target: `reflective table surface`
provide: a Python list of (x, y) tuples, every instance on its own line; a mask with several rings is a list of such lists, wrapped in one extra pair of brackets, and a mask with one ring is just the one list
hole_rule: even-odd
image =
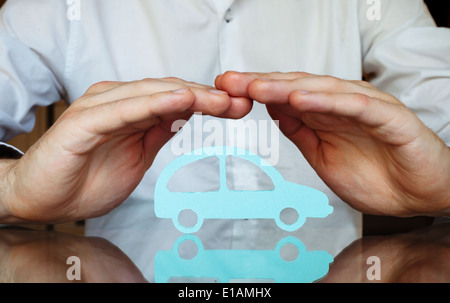
[[(153, 259), (154, 276), (156, 282), (312, 282), (324, 283), (345, 282), (369, 283), (376, 282), (450, 282), (450, 223), (442, 223), (404, 233), (385, 236), (366, 236), (353, 242), (334, 257), (324, 251), (309, 251), (298, 238), (287, 236), (274, 245), (274, 250), (209, 250), (204, 248), (200, 240), (194, 235), (184, 235), (177, 240), (171, 250), (160, 250)], [(42, 282), (46, 283), (63, 282), (128, 282), (149, 282), (144, 278), (149, 274), (142, 271), (120, 247), (103, 238), (82, 236), (62, 232), (37, 230), (20, 227), (5, 227), (0, 229), (0, 282)]]

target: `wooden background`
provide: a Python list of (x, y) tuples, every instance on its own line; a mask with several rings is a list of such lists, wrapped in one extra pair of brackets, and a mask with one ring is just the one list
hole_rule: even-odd
[[(364, 224), (364, 235), (387, 234), (406, 231), (419, 227), (428, 225), (432, 223), (432, 219), (424, 217), (420, 217), (407, 219), (402, 219), (389, 217), (369, 216), (365, 215), (363, 220)], [(23, 151), (25, 151), (39, 139), (42, 135), (54, 122), (67, 107), (63, 101), (61, 101), (51, 106), (46, 108), (41, 107), (37, 109), (36, 118), (36, 123), (34, 129), (31, 133), (18, 136), (9, 142)], [(438, 26), (450, 27), (450, 0), (427, 0), (426, 2)], [(44, 225), (32, 226), (33, 228), (42, 229), (51, 229), (58, 230), (70, 233), (80, 234), (84, 234), (84, 221), (78, 221), (55, 225)], [(6, 1), (0, 0), (0, 7)]]

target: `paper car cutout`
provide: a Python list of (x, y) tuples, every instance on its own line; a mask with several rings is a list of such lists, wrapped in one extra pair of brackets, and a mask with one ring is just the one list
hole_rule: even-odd
[[(199, 238), (194, 235), (184, 235), (177, 240), (171, 250), (163, 251), (158, 251), (155, 257), (155, 283), (166, 283), (172, 278), (212, 278), (216, 281), (224, 283), (234, 280), (269, 280), (279, 283), (312, 283), (322, 278), (329, 272), (329, 266), (333, 261), (332, 255), (325, 251), (307, 251), (304, 245), (298, 238), (289, 236), (279, 241), (274, 250), (205, 250)], [(197, 247), (197, 253), (192, 259), (183, 259), (178, 252), (180, 244), (188, 240), (193, 241)], [(292, 244), (298, 249), (298, 256), (293, 260), (287, 261), (282, 258), (280, 251), (287, 244)]]
[[(245, 150), (232, 147), (211, 147), (197, 150), (179, 157), (173, 161), (163, 170), (156, 183), (154, 199), (154, 208), (156, 216), (160, 218), (170, 218), (178, 230), (184, 233), (193, 233), (199, 230), (203, 223), (203, 219), (274, 219), (277, 225), (284, 230), (291, 232), (300, 228), (308, 217), (322, 218), (326, 217), (333, 212), (333, 207), (329, 205), (327, 195), (315, 189), (286, 181), (276, 169), (260, 157)], [(218, 157), (220, 165), (220, 187), (217, 191), (207, 192), (172, 192), (168, 189), (167, 184), (176, 171), (188, 164), (213, 156)], [(226, 178), (226, 160), (228, 156), (240, 157), (254, 164), (270, 177), (274, 185), (274, 190), (259, 190), (253, 191), (231, 190), (227, 187)], [(180, 224), (179, 215), (183, 210), (190, 210), (196, 213), (197, 221), (193, 226), (184, 226)], [(294, 209), (298, 216), (296, 221), (291, 224), (287, 224), (281, 220), (280, 215), (285, 209)]]

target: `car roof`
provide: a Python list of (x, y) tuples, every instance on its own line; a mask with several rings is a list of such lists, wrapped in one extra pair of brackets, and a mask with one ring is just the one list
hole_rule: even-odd
[(218, 157), (219, 159), (224, 159), (229, 156), (233, 156), (241, 158), (254, 164), (261, 169), (271, 178), (274, 183), (284, 182), (285, 181), (277, 169), (276, 169), (261, 157), (247, 150), (235, 147), (223, 146), (207, 147), (194, 150), (186, 154), (180, 156), (175, 159), (165, 167), (158, 179), (161, 182), (168, 182), (171, 177), (177, 170), (186, 165), (193, 162), (211, 157)]

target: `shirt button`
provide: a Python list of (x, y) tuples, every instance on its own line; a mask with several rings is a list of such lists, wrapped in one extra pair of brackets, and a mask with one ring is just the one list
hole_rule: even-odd
[(233, 19), (233, 15), (231, 9), (228, 9), (225, 14), (224, 19), (226, 23), (228, 23), (232, 21)]

